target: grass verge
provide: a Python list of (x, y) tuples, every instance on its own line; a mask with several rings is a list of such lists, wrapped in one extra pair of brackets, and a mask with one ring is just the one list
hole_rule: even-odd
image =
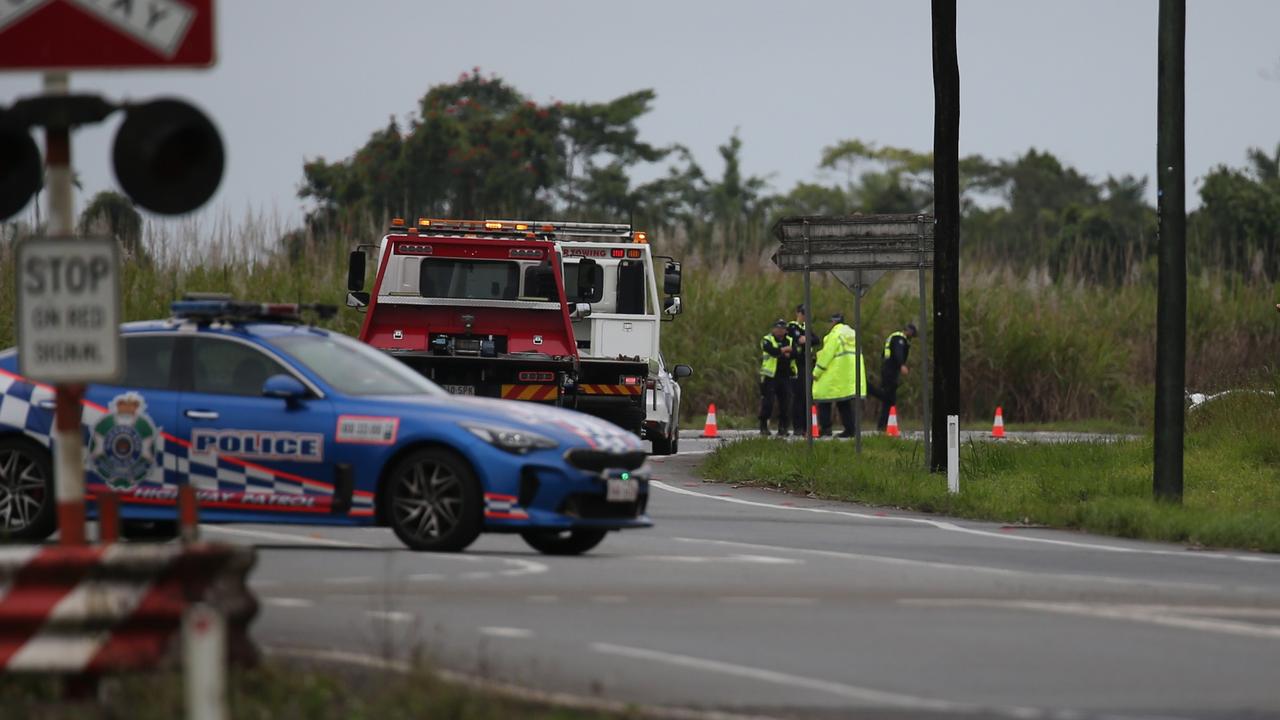
[(945, 477), (924, 472), (921, 444), (880, 437), (866, 438), (862, 456), (856, 456), (852, 442), (817, 442), (811, 455), (804, 444), (755, 439), (729, 444), (709, 456), (702, 469), (707, 477), (715, 480), (763, 484), (825, 497), (969, 518), (1079, 529), (1124, 537), (1177, 542), (1209, 547), (1225, 547), (1280, 552), (1280, 402), (1265, 395), (1240, 395), (1213, 402), (1189, 415), (1185, 452), (1184, 501), (1179, 505), (1152, 500), (1152, 440), (1146, 439), (1109, 443), (1021, 444), (967, 443), (961, 450), (961, 493), (947, 494)]
[[(235, 670), (228, 676), (229, 717), (280, 720), (382, 720), (430, 718), (434, 720), (504, 720), (515, 717), (539, 720), (617, 720), (641, 716), (629, 713), (609, 714), (572, 710), (516, 700), (445, 682), (425, 668), (408, 673), (360, 671), (273, 660), (253, 670)], [(182, 675), (171, 672), (116, 676), (104, 679), (98, 698), (80, 702), (64, 700), (61, 680), (45, 676), (0, 675), (0, 703), (5, 718), (52, 720), (129, 717), (133, 720), (168, 720), (184, 716)]]

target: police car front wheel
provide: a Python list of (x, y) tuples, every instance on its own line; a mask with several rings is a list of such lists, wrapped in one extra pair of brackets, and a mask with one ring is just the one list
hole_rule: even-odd
[(410, 453), (397, 464), (387, 478), (384, 490), (387, 517), (396, 536), (411, 549), (425, 551), (454, 552), (463, 550), (476, 539), (482, 528), (482, 496), (477, 478), (466, 461), (454, 453), (441, 448), (425, 448)]
[(21, 437), (7, 437), (0, 440), (0, 539), (29, 540), (43, 540), (53, 533), (56, 527), (56, 514), (52, 478), (52, 464), (48, 450), (31, 440)]

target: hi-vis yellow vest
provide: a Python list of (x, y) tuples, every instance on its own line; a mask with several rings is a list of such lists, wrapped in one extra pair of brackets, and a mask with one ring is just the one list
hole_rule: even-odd
[[(772, 378), (776, 376), (777, 365), (779, 358), (771, 355), (761, 350), (762, 362), (760, 372), (760, 377)], [(774, 348), (780, 348), (781, 344), (778, 339), (770, 333), (764, 336), (762, 342), (771, 344)]]
[(895, 337), (901, 337), (905, 342), (907, 339), (905, 334), (901, 331), (896, 331), (888, 336), (885, 341), (883, 355), (883, 359), (889, 359), (891, 356), (891, 343)]
[(865, 365), (862, 358), (856, 351), (856, 335), (854, 330), (846, 324), (837, 323), (824, 339), (822, 347), (817, 355), (814, 373), (813, 400), (828, 402), (866, 396), (867, 388)]

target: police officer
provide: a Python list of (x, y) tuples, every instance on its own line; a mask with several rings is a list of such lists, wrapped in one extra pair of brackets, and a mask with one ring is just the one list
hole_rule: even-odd
[(910, 347), (910, 341), (918, 334), (915, 324), (907, 323), (904, 329), (890, 334), (884, 344), (881, 374), (881, 387), (872, 393), (882, 402), (876, 428), (882, 431), (886, 429), (890, 410), (896, 403), (897, 390), (902, 376), (909, 374), (907, 363)]
[(832, 328), (823, 339), (821, 348), (817, 353), (814, 371), (813, 398), (819, 404), (818, 409), (820, 432), (825, 436), (832, 434), (832, 404), (838, 409), (844, 430), (840, 437), (854, 437), (853, 399), (865, 396), (867, 386), (864, 361), (857, 352), (856, 332), (845, 323), (843, 314), (838, 312), (831, 315)]
[(787, 334), (791, 341), (794, 364), (794, 372), (790, 382), (791, 405), (792, 409), (791, 416), (792, 428), (797, 435), (803, 435), (810, 422), (809, 411), (805, 406), (804, 377), (804, 366), (809, 360), (809, 348), (817, 344), (817, 338), (807, 331), (805, 306), (801, 304), (795, 308), (795, 319), (787, 324)]
[(790, 379), (794, 373), (794, 362), (791, 356), (792, 352), (791, 341), (786, 332), (787, 324), (785, 320), (779, 318), (761, 341), (761, 364), (759, 372), (761, 380), (761, 401), (759, 417), (761, 435), (769, 436), (768, 422), (773, 414), (775, 399), (779, 410), (778, 434), (785, 437), (788, 433), (789, 415), (788, 394)]

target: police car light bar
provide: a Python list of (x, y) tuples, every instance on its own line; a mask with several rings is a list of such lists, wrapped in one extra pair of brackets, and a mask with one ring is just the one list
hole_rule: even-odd
[(175, 318), (208, 322), (217, 321), (257, 321), (290, 322), (300, 321), (302, 312), (312, 312), (322, 319), (330, 318), (337, 314), (337, 306), (331, 305), (308, 303), (256, 303), (222, 298), (194, 297), (171, 303), (171, 313)]

